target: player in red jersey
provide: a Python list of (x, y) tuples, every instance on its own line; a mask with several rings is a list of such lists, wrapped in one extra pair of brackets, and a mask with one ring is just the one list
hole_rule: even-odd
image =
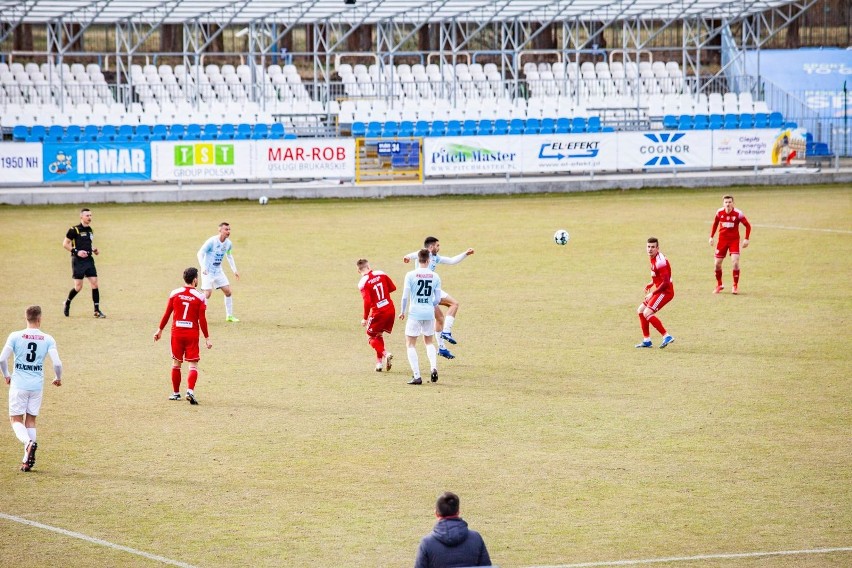
[(643, 333), (643, 341), (634, 347), (641, 348), (651, 348), (650, 328), (651, 324), (663, 337), (660, 348), (664, 348), (674, 341), (674, 337), (668, 333), (656, 314), (660, 310), (674, 297), (671, 266), (667, 258), (660, 251), (657, 237), (650, 237), (647, 241), (646, 249), (650, 259), (652, 280), (645, 288), (645, 298), (638, 308), (638, 313)]
[(186, 285), (171, 292), (166, 309), (157, 331), (154, 335), (154, 342), (158, 341), (173, 312), (174, 319), (171, 329), (171, 350), (174, 361), (171, 374), (173, 393), (168, 399), (180, 401), (181, 367), (183, 361), (189, 362), (188, 389), (186, 395), (188, 401), (193, 405), (198, 404), (193, 390), (197, 380), (197, 364), (200, 359), (199, 346), (199, 330), (204, 336), (207, 349), (213, 348), (209, 338), (206, 316), (207, 300), (204, 293), (197, 290), (198, 280), (198, 268), (190, 267), (184, 271), (183, 278)]
[(395, 306), (390, 296), (397, 288), (388, 275), (379, 270), (372, 270), (367, 259), (359, 259), (356, 264), (358, 271), (362, 276), (358, 284), (363, 300), (363, 317), (360, 324), (365, 327), (369, 345), (376, 351), (376, 372), (382, 372), (383, 366), (387, 372), (392, 368), (393, 355), (385, 349), (383, 333), (392, 333), (395, 317)]
[(733, 281), (732, 294), (738, 294), (738, 283), (740, 275), (740, 239), (739, 226), (740, 222), (745, 228), (745, 237), (742, 242), (743, 249), (748, 247), (751, 228), (750, 224), (742, 211), (734, 207), (734, 197), (726, 194), (723, 198), (723, 207), (717, 210), (711, 230), (709, 244), (714, 246), (714, 236), (718, 227), (719, 235), (718, 243), (715, 249), (715, 275), (717, 283), (713, 293), (718, 295), (724, 288), (722, 281), (722, 262), (730, 251), (733, 267)]

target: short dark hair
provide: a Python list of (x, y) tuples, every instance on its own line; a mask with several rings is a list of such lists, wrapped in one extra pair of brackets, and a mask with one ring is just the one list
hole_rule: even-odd
[(439, 238), (432, 236), (427, 236), (424, 241), (424, 247), (428, 247), (433, 244), (439, 242)]
[(459, 496), (451, 492), (443, 492), (438, 498), (436, 502), (436, 511), (440, 517), (451, 517), (459, 515), (460, 505), (460, 501)]
[(368, 264), (368, 260), (364, 258), (360, 258), (356, 263), (356, 265), (359, 270), (361, 269)]
[(26, 318), (28, 322), (32, 323), (40, 319), (42, 314), (42, 310), (40, 306), (36, 305), (32, 305), (27, 307), (25, 312)]
[(198, 276), (198, 269), (194, 267), (189, 267), (184, 270), (183, 275), (184, 282), (187, 284), (192, 284), (193, 280), (195, 280)]
[(660, 244), (657, 238), (655, 237), (650, 237), (647, 239), (647, 243), (651, 244), (652, 243)]
[(418, 253), (418, 262), (422, 263), (427, 262), (429, 261), (430, 257), (430, 253), (428, 249), (424, 248), (419, 250)]
[(82, 207), (80, 211), (81, 214), (85, 212), (90, 212), (91, 210), (87, 207)]
[(724, 195), (723, 197), (723, 201), (725, 199), (729, 199), (734, 200), (733, 196), (731, 195)]
[(220, 228), (224, 226), (230, 226), (230, 223), (225, 221), (223, 221), (217, 226)]

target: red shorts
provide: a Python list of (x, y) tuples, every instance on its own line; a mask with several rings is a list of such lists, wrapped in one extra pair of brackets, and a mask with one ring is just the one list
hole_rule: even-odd
[(653, 294), (653, 295), (642, 303), (656, 313), (674, 298), (674, 291), (671, 287), (669, 290)]
[(368, 336), (374, 337), (384, 333), (392, 333), (395, 320), (395, 310), (383, 310), (381, 311), (371, 311), (368, 320), (367, 318), (366, 332)]
[(200, 360), (199, 343), (199, 336), (197, 333), (192, 335), (184, 335), (173, 331), (171, 335), (171, 348), (173, 358), (177, 361), (197, 362)]
[(725, 258), (728, 253), (740, 255), (740, 240), (738, 239), (734, 240), (720, 239), (715, 250), (715, 258)]

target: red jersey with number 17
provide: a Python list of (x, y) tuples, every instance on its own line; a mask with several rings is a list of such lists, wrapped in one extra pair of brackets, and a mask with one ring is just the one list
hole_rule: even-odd
[(377, 270), (371, 270), (361, 278), (358, 285), (364, 302), (363, 315), (363, 319), (368, 319), (371, 309), (374, 314), (380, 312), (389, 311), (395, 313), (395, 307), (391, 298), (390, 294), (396, 290), (395, 284), (383, 271)]
[(662, 252), (658, 252), (654, 257), (649, 257), (651, 266), (651, 274), (653, 283), (658, 291), (663, 291), (670, 290), (673, 294), (672, 270), (669, 262)]
[(172, 334), (198, 337), (199, 329), (205, 338), (209, 336), (206, 315), (207, 300), (204, 294), (195, 288), (190, 286), (172, 290), (169, 298), (166, 309), (160, 323), (160, 330), (165, 327), (170, 317), (174, 312), (174, 318), (171, 330)]
[(748, 240), (750, 236), (751, 226), (749, 222), (741, 210), (734, 208), (729, 214), (724, 207), (718, 209), (711, 229), (711, 239), (715, 234), (718, 227), (719, 231), (719, 241), (739, 241), (740, 234), (739, 227), (740, 222), (745, 228), (745, 239)]

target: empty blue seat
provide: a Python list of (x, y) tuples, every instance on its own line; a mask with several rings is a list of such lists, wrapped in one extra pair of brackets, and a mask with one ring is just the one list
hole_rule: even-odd
[(608, 133), (610, 133), (615, 132), (615, 128), (611, 126), (603, 126), (601, 132)]
[(44, 136), (40, 137), (37, 136), (30, 133), (21, 141), (28, 142), (44, 142)]
[[(275, 122), (270, 125), (269, 132), (269, 138), (271, 139), (278, 140), (283, 139), (286, 134), (284, 124), (279, 122)], [(226, 126), (231, 126), (231, 129), (233, 129), (233, 125), (223, 125), (220, 131), (220, 138), (223, 134), (233, 136), (233, 132), (227, 132), (225, 129)]]
[(405, 120), (399, 123), (398, 136), (403, 137), (409, 137), (413, 135), (414, 129), (414, 122)]
[(353, 137), (364, 137), (366, 134), (366, 123), (359, 121), (353, 121), (351, 129), (351, 133)]
[(151, 137), (150, 132), (146, 133), (144, 132), (140, 132), (137, 130), (130, 139), (131, 142), (146, 142), (150, 141)]
[(461, 134), (462, 126), (461, 122), (458, 120), (449, 120), (446, 124), (446, 136), (458, 136)]
[(436, 120), (431, 123), (430, 130), (430, 136), (444, 136), (446, 133), (446, 123), (441, 120)]
[(739, 115), (730, 113), (724, 114), (724, 118), (723, 129), (735, 129), (739, 128)]
[(754, 128), (767, 128), (769, 124), (769, 113), (756, 113), (754, 116), (755, 120), (754, 121)]
[(184, 132), (177, 132), (170, 129), (168, 134), (165, 139), (169, 141), (179, 141), (184, 139)]
[(781, 128), (784, 124), (783, 115), (779, 112), (773, 112), (769, 114), (769, 128)]
[(186, 127), (182, 124), (172, 124), (169, 129), (168, 134), (168, 140), (181, 140), (185, 138), (186, 132)]
[(284, 137), (285, 140), (297, 139), (299, 137), (294, 133), (286, 133)]
[(43, 141), (47, 134), (47, 128), (42, 125), (33, 125), (30, 130), (29, 134), (37, 139), (37, 141)]
[(13, 128), (12, 135), (14, 141), (24, 141), (31, 135), (27, 126), (17, 125)]
[(482, 119), (478, 121), (477, 130), (478, 135), (490, 135), (493, 133), (494, 127), (493, 121), (489, 119)]
[(575, 117), (572, 121), (572, 132), (579, 133), (585, 132), (587, 124), (585, 117)]
[(399, 125), (397, 121), (390, 120), (384, 122), (382, 126), (382, 136), (391, 138), (397, 136), (399, 129)]
[(65, 131), (64, 127), (57, 125), (51, 125), (48, 129), (47, 134), (50, 136), (57, 137), (57, 136), (61, 138), (64, 135)]
[(739, 127), (745, 129), (747, 128), (750, 129), (754, 127), (754, 115), (749, 113), (741, 113), (739, 117)]
[(676, 129), (678, 126), (678, 119), (676, 116), (669, 114), (663, 116), (663, 128), (668, 129)]
[(260, 131), (253, 131), (250, 138), (252, 140), (264, 140), (268, 138), (268, 132)]
[(462, 124), (462, 130), (469, 130), (478, 131), (478, 121), (474, 119), (465, 119)]
[(42, 142), (49, 143), (60, 143), (63, 141), (63, 137), (64, 133), (62, 134), (52, 133), (48, 132), (44, 138)]
[(798, 126), (797, 122), (786, 122), (786, 128), (791, 129), (796, 129), (799, 127)]
[(509, 124), (508, 120), (504, 119), (495, 119), (493, 126), (493, 134), (498, 135), (503, 135), (507, 134), (509, 128)]
[(262, 134), (265, 136), (267, 136), (269, 132), (269, 128), (267, 124), (263, 123), (258, 123), (254, 125), (252, 130), (253, 134)]
[(555, 132), (556, 128), (556, 120), (552, 118), (544, 118), (541, 120), (540, 131), (541, 134), (551, 134)]
[(678, 119), (677, 128), (679, 130), (693, 130), (693, 119), (692, 115), (680, 115)]
[(202, 128), (200, 124), (191, 123), (187, 125), (185, 134), (184, 135), (184, 139), (191, 140), (196, 140), (200, 139), (202, 132)]
[(592, 116), (587, 119), (587, 124), (586, 128), (587, 132), (600, 132), (602, 128), (601, 120), (599, 116)]
[(466, 136), (474, 136), (478, 135), (478, 126), (475, 120), (473, 125), (468, 124), (468, 121), (465, 121), (462, 125), (461, 135)]
[(105, 125), (101, 127), (98, 136), (98, 141), (114, 141), (117, 134), (117, 128), (113, 125)]
[(559, 117), (556, 121), (556, 127), (555, 132), (559, 134), (570, 133), (571, 131), (571, 119), (564, 117)]
[(129, 125), (121, 125), (118, 129), (116, 134), (114, 138), (116, 141), (120, 141), (125, 142), (130, 141), (133, 136), (135, 132), (133, 126)]
[(217, 124), (209, 123), (204, 125), (203, 130), (203, 134), (211, 134), (217, 137), (219, 132), (219, 127)]
[(719, 114), (711, 114), (709, 117), (709, 129), (714, 130), (721, 129), (723, 125), (723, 116)]
[(80, 142), (82, 135), (82, 128), (77, 125), (71, 125), (66, 128), (65, 133), (63, 137), (63, 142)]
[(814, 142), (814, 151), (813, 155), (820, 156), (831, 156), (832, 154), (827, 143), (821, 142)]
[(383, 130), (383, 123), (378, 121), (370, 121), (367, 125), (366, 137), (372, 138), (376, 138), (381, 137)]
[(150, 126), (148, 125), (140, 125), (136, 127), (136, 131), (134, 132), (138, 135), (141, 134), (143, 135), (150, 136), (152, 132)]
[(540, 133), (541, 123), (540, 119), (536, 118), (529, 118), (525, 121), (524, 132), (526, 134), (536, 134)]
[(516, 135), (523, 134), (525, 129), (526, 124), (525, 119), (516, 118), (509, 120), (508, 135)]
[(430, 131), (430, 125), (428, 121), (422, 120), (418, 120), (414, 126), (414, 130), (413, 135), (419, 137), (424, 137), (429, 135)]

